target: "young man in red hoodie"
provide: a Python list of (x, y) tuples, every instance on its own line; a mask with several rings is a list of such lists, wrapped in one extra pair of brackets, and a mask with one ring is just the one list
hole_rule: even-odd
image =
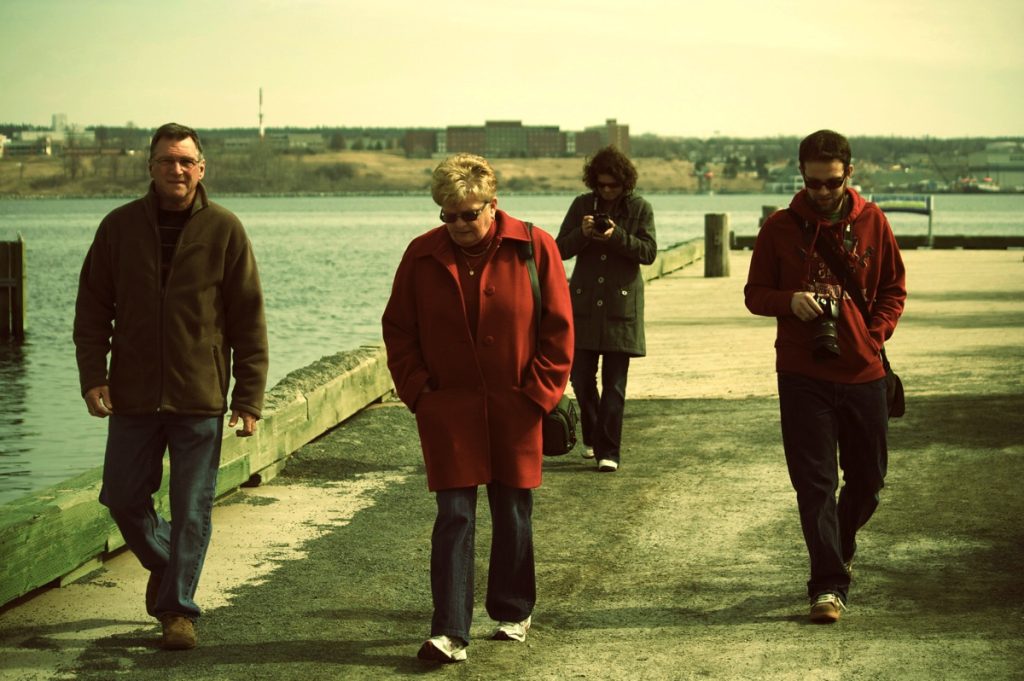
[[(744, 296), (751, 313), (777, 318), (776, 353), (783, 443), (789, 474), (796, 492), (801, 523), (810, 558), (810, 620), (822, 623), (836, 622), (846, 604), (858, 531), (876, 510), (887, 467), (887, 417), (885, 372), (879, 352), (899, 321), (906, 296), (904, 267), (891, 227), (881, 210), (848, 186), (853, 171), (849, 142), (835, 131), (821, 130), (805, 138), (799, 146), (799, 163), (806, 187), (794, 196), (788, 209), (776, 212), (762, 225), (753, 252)], [(859, 288), (871, 314), (867, 321), (850, 295), (853, 287)], [(821, 253), (830, 248), (848, 272), (834, 272)], [(845, 483), (836, 501), (840, 466)]]

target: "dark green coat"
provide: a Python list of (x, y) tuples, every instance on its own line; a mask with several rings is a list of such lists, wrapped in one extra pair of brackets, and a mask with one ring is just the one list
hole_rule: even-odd
[(563, 259), (577, 257), (569, 285), (573, 306), (576, 348), (604, 352), (621, 352), (637, 357), (646, 355), (644, 328), (644, 284), (639, 265), (653, 263), (657, 251), (653, 212), (649, 202), (633, 194), (622, 198), (609, 214), (616, 227), (609, 241), (592, 240), (582, 235), (581, 224), (583, 216), (595, 214), (595, 194), (589, 193), (577, 197), (568, 210), (556, 240)]

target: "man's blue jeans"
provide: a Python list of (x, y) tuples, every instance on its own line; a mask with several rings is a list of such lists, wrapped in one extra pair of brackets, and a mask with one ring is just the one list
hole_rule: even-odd
[[(434, 610), (431, 628), (431, 636), (444, 635), (460, 639), (468, 644), (474, 602), (474, 566), (477, 486), (437, 491), (436, 496), (438, 511), (432, 535), (431, 568), (431, 582)], [(530, 616), (536, 601), (535, 569), (532, 536), (532, 490), (509, 487), (493, 481), (487, 487), (492, 524), (492, 534), (486, 603), (487, 612), (495, 621), (521, 621)]]
[[(580, 410), (580, 421), (584, 445), (593, 448), (596, 458), (620, 461), (621, 439), (627, 379), (630, 358), (629, 354), (618, 352), (602, 352), (576, 348), (570, 378)], [(598, 359), (601, 358), (601, 392), (597, 386)]]
[[(778, 379), (783, 442), (790, 478), (796, 492), (802, 528), (810, 558), (809, 596), (813, 598), (822, 593), (837, 593), (845, 603), (850, 582), (844, 563), (852, 559), (857, 548), (856, 533), (870, 518), (877, 508), (887, 469), (887, 411), (884, 379), (862, 384), (844, 384), (814, 379), (792, 373), (780, 373)], [(839, 483), (838, 467), (842, 469), (844, 483), (837, 502), (836, 493)]]
[[(168, 414), (110, 417), (100, 500), (109, 509), (129, 548), (156, 579), (155, 602), (147, 602), (148, 613), (157, 617), (173, 612), (195, 620), (201, 612), (193, 600), (211, 534), (211, 517), (220, 457), (223, 417), (203, 417)], [(171, 519), (170, 524), (155, 511), (153, 497), (160, 487), (163, 468), (163, 457), (166, 450), (170, 452), (170, 493)]]

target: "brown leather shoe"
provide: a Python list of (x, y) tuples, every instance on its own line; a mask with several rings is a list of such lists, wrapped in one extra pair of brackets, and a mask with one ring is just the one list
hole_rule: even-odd
[(163, 630), (161, 645), (164, 650), (186, 650), (194, 648), (197, 643), (197, 639), (193, 622), (188, 618), (178, 614), (171, 613), (161, 616)]
[(824, 593), (817, 596), (812, 603), (810, 610), (810, 620), (815, 623), (826, 624), (834, 623), (839, 620), (842, 611), (846, 607), (838, 595), (831, 593)]

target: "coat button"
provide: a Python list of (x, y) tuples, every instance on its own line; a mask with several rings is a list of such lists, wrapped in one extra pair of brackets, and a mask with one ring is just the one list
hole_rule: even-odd
[(600, 259), (600, 260), (604, 261), (607, 260), (607, 254), (601, 254)]
[(598, 277), (598, 283), (604, 283), (605, 279), (602, 275), (601, 277)]
[(577, 288), (575, 292), (578, 294), (582, 294), (582, 290), (581, 288)]
[(494, 344), (495, 340), (493, 336), (488, 335), (483, 338), (483, 343), (485, 346), (489, 346)]
[(621, 295), (623, 296), (627, 296), (628, 294), (628, 290), (621, 290)]
[(495, 291), (495, 290), (494, 286), (487, 286), (484, 290), (484, 294), (488, 296), (490, 296), (494, 295)]
[(603, 306), (603, 300), (600, 299), (596, 301), (596, 305), (599, 307)]

